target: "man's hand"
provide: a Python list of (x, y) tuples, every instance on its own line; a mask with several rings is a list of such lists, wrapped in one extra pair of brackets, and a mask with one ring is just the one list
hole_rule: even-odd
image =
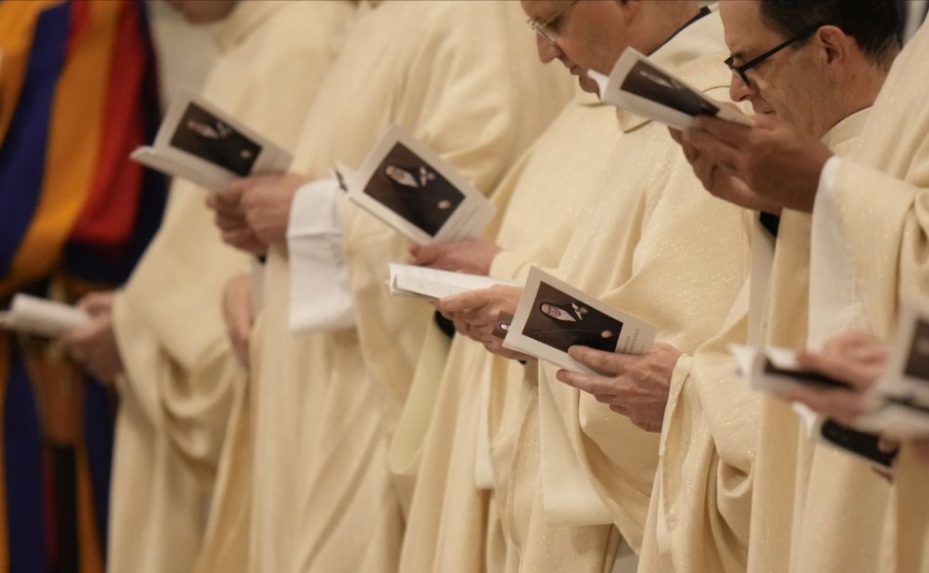
[(710, 117), (699, 117), (697, 128), (687, 129), (681, 136), (682, 143), (686, 144), (685, 151), (704, 185), (712, 194), (739, 204), (754, 203), (750, 198), (764, 199), (767, 211), (774, 205), (805, 212), (812, 212), (822, 170), (832, 153), (819, 141), (772, 117), (759, 115), (754, 117), (755, 127), (750, 128)]
[(110, 385), (124, 370), (112, 323), (112, 307), (115, 293), (111, 291), (89, 293), (78, 302), (78, 306), (93, 318), (91, 324), (69, 331), (58, 340), (63, 344), (72, 358), (95, 378)]
[(580, 346), (569, 348), (569, 356), (600, 374), (594, 375), (559, 370), (557, 376), (558, 380), (594, 396), (597, 401), (607, 405), (615, 412), (628, 417), (638, 427), (649, 432), (660, 432), (663, 424), (664, 414), (669, 394), (672, 374), (681, 352), (669, 345), (657, 343), (649, 353), (641, 356), (611, 353)]
[(688, 161), (691, 165), (696, 175), (706, 189), (715, 197), (753, 211), (764, 212), (780, 216), (782, 206), (760, 195), (751, 189), (742, 181), (728, 171), (719, 167), (710, 155), (701, 153), (699, 149), (683, 140), (683, 133), (671, 128), (669, 130), (673, 139), (680, 144)]
[(497, 285), (489, 288), (464, 293), (437, 301), (436, 308), (441, 314), (454, 323), (458, 332), (483, 344), (488, 351), (508, 359), (527, 360), (532, 358), (503, 347), (501, 340), (492, 334), (502, 312), (514, 314), (523, 291), (522, 287), (514, 287)]
[(231, 247), (258, 256), (263, 256), (267, 254), (268, 245), (259, 239), (250, 227), (241, 203), (244, 189), (240, 187), (228, 187), (218, 192), (207, 195), (206, 206), (215, 212), (214, 220), (221, 234), (222, 240)]
[(297, 191), (307, 180), (301, 175), (290, 173), (281, 175), (263, 175), (246, 178), (232, 182), (219, 192), (219, 200), (239, 205), (230, 215), (243, 217), (248, 226), (257, 238), (267, 245), (274, 243), (282, 243), (286, 241), (292, 202)]
[(223, 313), (232, 347), (237, 357), (243, 365), (247, 367), (249, 363), (249, 341), (254, 318), (251, 277), (244, 272), (230, 280), (226, 286), (223, 299)]
[(425, 246), (411, 243), (408, 248), (411, 259), (410, 264), (442, 270), (485, 276), (489, 274), (491, 265), (495, 257), (501, 250), (497, 245), (487, 239), (473, 239)]
[(862, 332), (853, 332), (838, 336), (827, 342), (821, 353), (800, 353), (797, 358), (799, 364), (804, 368), (818, 372), (847, 383), (851, 386), (851, 390), (839, 389), (820, 390), (809, 388), (803, 388), (792, 391), (786, 397), (791, 400), (803, 403), (815, 411), (846, 425), (854, 426), (856, 420), (873, 409), (868, 396), (872, 386), (884, 371), (886, 360), (886, 348), (884, 344), (871, 336)]

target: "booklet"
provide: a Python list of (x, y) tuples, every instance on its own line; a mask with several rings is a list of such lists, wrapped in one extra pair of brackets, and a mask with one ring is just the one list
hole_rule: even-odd
[(802, 369), (797, 363), (795, 351), (787, 348), (773, 347), (758, 348), (740, 345), (731, 345), (730, 349), (736, 361), (738, 372), (751, 389), (768, 391), (777, 394), (783, 394), (799, 387), (812, 387), (820, 389), (841, 389), (850, 387), (845, 383), (819, 373)]
[(506, 332), (505, 347), (573, 371), (588, 373), (594, 373), (591, 369), (571, 359), (567, 352), (571, 346), (579, 345), (609, 352), (628, 354), (642, 354), (651, 350), (655, 337), (655, 328), (642, 320), (614, 308), (586, 294), (537, 268), (532, 267), (516, 312), (508, 327), (500, 325)]
[(369, 154), (357, 172), (341, 178), (347, 183), (349, 199), (414, 242), (425, 245), (474, 238), (479, 236), (495, 214), (495, 207), (459, 173), (424, 144), (415, 139), (398, 126), (392, 126)]
[(591, 69), (587, 75), (598, 84), (603, 102), (680, 130), (694, 127), (698, 116), (705, 115), (750, 127), (754, 125), (753, 121), (739, 110), (709, 98), (644, 55), (630, 47), (625, 50), (608, 77)]
[(23, 294), (16, 294), (8, 311), (0, 313), (0, 328), (23, 333), (52, 338), (56, 338), (72, 329), (86, 325), (91, 322), (91, 317), (81, 309), (65, 304)]
[(389, 267), (389, 279), (388, 286), (392, 295), (414, 297), (432, 301), (470, 291), (484, 289), (497, 285), (522, 286), (521, 283), (507, 280), (484, 276), (438, 270), (412, 265), (397, 264), (391, 263)]
[(252, 130), (201, 97), (183, 89), (169, 108), (152, 146), (139, 147), (130, 156), (132, 160), (169, 175), (186, 179), (208, 190), (216, 191), (235, 179), (254, 175), (286, 172), (292, 163), (292, 155), (262, 135)]

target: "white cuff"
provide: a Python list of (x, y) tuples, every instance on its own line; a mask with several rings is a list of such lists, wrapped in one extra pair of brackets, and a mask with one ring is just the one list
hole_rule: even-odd
[(308, 183), (298, 190), (293, 200), (288, 228), (288, 246), (291, 271), (290, 328), (295, 332), (330, 331), (354, 327), (355, 320), (347, 270), (344, 259), (339, 213), (342, 194), (336, 179), (326, 179)]
[(809, 321), (808, 344), (810, 348), (817, 349), (829, 338), (838, 333), (855, 327), (857, 317), (862, 316), (857, 291), (857, 277), (854, 263), (848, 253), (843, 220), (839, 203), (837, 184), (842, 161), (837, 155), (827, 161), (822, 171), (812, 214), (809, 308)]

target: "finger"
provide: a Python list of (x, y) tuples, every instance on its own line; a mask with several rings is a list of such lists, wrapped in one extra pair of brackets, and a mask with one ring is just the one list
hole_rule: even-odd
[(626, 417), (630, 417), (627, 409), (620, 405), (614, 404), (609, 406), (610, 410), (618, 414), (620, 414)]
[(92, 315), (96, 315), (110, 312), (112, 307), (113, 295), (112, 291), (94, 292), (83, 297), (78, 304), (79, 308)]
[(490, 303), (491, 297), (491, 293), (489, 289), (472, 291), (449, 297), (444, 298), (437, 301), (437, 308), (443, 313), (447, 312), (452, 313), (467, 311), (472, 311), (486, 307)]
[(440, 257), (443, 251), (443, 247), (440, 245), (433, 245), (429, 246), (417, 246), (416, 252), (412, 253), (412, 264), (422, 266), (429, 266), (436, 262)]
[(684, 132), (683, 138), (685, 142), (696, 148), (701, 154), (706, 156), (715, 163), (719, 163), (739, 172), (742, 161), (742, 156), (739, 150), (718, 139), (708, 132), (700, 129), (689, 129)]
[(834, 419), (845, 425), (854, 425), (859, 418), (868, 411), (866, 404), (858, 395), (847, 391), (837, 390), (820, 391), (809, 389), (799, 389), (789, 393), (786, 397), (802, 404), (821, 414)]
[(866, 390), (875, 383), (875, 378), (870, 377), (862, 371), (860, 363), (832, 355), (800, 353), (797, 357), (797, 362), (801, 367), (813, 370), (847, 383), (857, 390)]
[(900, 441), (896, 439), (885, 436), (881, 436), (878, 443), (878, 449), (882, 452), (887, 454), (891, 454), (899, 449), (901, 445)]
[(716, 187), (715, 182), (715, 173), (718, 166), (715, 162), (705, 155), (699, 155), (692, 164), (693, 171), (702, 184), (705, 189), (715, 196), (719, 196), (719, 192)]
[(598, 376), (561, 369), (556, 373), (556, 377), (559, 381), (589, 394), (598, 395), (602, 394), (615, 396), (616, 392), (612, 384), (612, 380)]
[(681, 131), (677, 129), (669, 127), (668, 130), (670, 135), (675, 142), (679, 144), (684, 145), (683, 139), (683, 135)]
[(583, 346), (573, 346), (569, 349), (568, 353), (571, 358), (592, 369), (603, 374), (613, 376), (621, 374), (628, 368), (629, 363), (636, 358), (598, 350)]
[(256, 177), (247, 177), (245, 178), (237, 179), (230, 182), (223, 186), (215, 195), (218, 203), (234, 204), (239, 202), (242, 196), (246, 191), (254, 186), (260, 180)]
[[(716, 139), (732, 147), (739, 148), (744, 148), (748, 143), (752, 133), (752, 127), (703, 115), (698, 117), (697, 122), (698, 127), (712, 135)], [(755, 125), (764, 129), (770, 129), (769, 123), (755, 122)]]

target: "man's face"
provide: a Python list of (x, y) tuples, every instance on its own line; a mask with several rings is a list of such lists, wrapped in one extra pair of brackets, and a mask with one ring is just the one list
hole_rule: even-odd
[(186, 20), (194, 24), (204, 24), (216, 22), (224, 18), (230, 14), (239, 0), (166, 0), (170, 6), (183, 15)]
[[(729, 94), (734, 101), (751, 101), (755, 113), (774, 115), (802, 130), (813, 132), (817, 110), (816, 103), (827, 79), (821, 72), (809, 44), (800, 43), (785, 48), (746, 72), (749, 80), (748, 86), (733, 72)], [(760, 3), (756, 0), (728, 0), (720, 2), (720, 13), (725, 29), (725, 40), (734, 60), (734, 65), (739, 66), (768, 51), (789, 39), (769, 28), (763, 23), (760, 13)]]
[[(572, 5), (570, 0), (522, 0), (522, 6), (529, 18), (541, 23), (548, 23), (545, 28), (556, 42), (551, 42), (540, 34), (535, 34), (540, 58), (545, 64), (557, 59), (577, 78), (583, 90), (597, 94), (597, 84), (587, 77), (587, 72), (591, 69), (604, 74), (609, 74), (624, 49), (628, 46), (626, 28), (628, 24), (623, 16), (623, 7), (615, 0), (581, 0)], [(561, 12), (555, 19), (550, 19)]]

